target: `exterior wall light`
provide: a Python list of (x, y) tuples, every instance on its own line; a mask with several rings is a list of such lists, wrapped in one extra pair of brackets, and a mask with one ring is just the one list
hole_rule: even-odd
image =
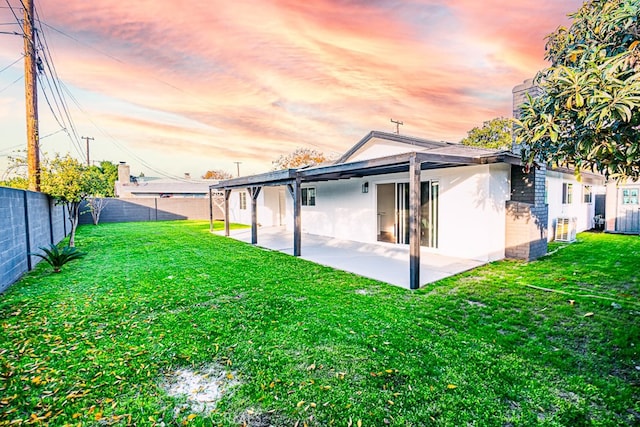
[(368, 193), (369, 191), (369, 184), (368, 182), (364, 182), (362, 185), (362, 193)]

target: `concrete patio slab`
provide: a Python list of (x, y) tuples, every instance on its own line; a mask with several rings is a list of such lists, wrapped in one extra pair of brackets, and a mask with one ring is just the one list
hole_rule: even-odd
[[(302, 233), (302, 239), (301, 258), (312, 262), (353, 273), (409, 289), (409, 250), (408, 245), (398, 245), (387, 243), (364, 243)], [(421, 286), (477, 267), (486, 263), (481, 261), (439, 255), (423, 248), (421, 255), (420, 282)], [(293, 233), (287, 231), (282, 227), (272, 227), (258, 229), (258, 246), (293, 255)], [(247, 229), (231, 230), (231, 238), (249, 243), (251, 239), (251, 230)]]

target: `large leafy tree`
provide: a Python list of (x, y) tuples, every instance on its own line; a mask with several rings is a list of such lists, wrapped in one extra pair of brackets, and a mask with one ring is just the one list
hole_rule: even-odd
[(613, 179), (640, 178), (640, 2), (636, 0), (589, 0), (571, 17), (573, 21), (569, 28), (560, 28), (547, 37), (546, 57), (552, 65), (537, 74), (535, 82), (543, 91), (542, 95), (527, 100), (523, 106), (521, 118), (515, 129), (518, 141), (522, 144), (522, 157), (529, 166), (539, 159), (553, 164), (597, 171)]
[(99, 166), (91, 166), (85, 170), (86, 177), (91, 193), (86, 199), (94, 223), (96, 226), (99, 222), (101, 212), (106, 207), (109, 197), (114, 197), (115, 187), (115, 182), (118, 176), (118, 166), (108, 161), (102, 161)]
[(313, 166), (324, 162), (328, 160), (324, 153), (308, 148), (298, 148), (294, 151), (286, 155), (282, 155), (273, 162), (274, 170), (293, 169), (305, 166)]
[[(86, 199), (94, 221), (94, 225), (98, 223), (100, 212), (107, 204), (106, 198), (114, 197), (114, 187), (118, 172), (118, 165), (108, 161), (102, 161), (99, 166), (93, 166), (87, 167), (68, 155), (62, 157), (58, 154), (51, 162), (44, 156), (41, 165), (41, 191), (48, 194), (59, 204), (66, 205), (71, 223), (70, 247), (75, 245), (75, 232), (78, 223), (80, 203)], [(10, 163), (7, 172), (13, 175), (10, 179), (0, 181), (0, 185), (16, 188), (27, 189), (27, 176), (26, 159), (20, 156), (10, 157)]]
[(208, 170), (202, 177), (203, 179), (212, 180), (224, 180), (232, 178), (233, 176), (232, 174), (226, 171), (222, 170)]
[(512, 141), (512, 132), (513, 119), (510, 118), (498, 117), (483, 123), (482, 127), (475, 127), (469, 131), (467, 137), (459, 141), (464, 145), (495, 149), (506, 150), (511, 149)]
[(48, 168), (42, 171), (42, 179), (41, 188), (42, 192), (48, 194), (59, 204), (63, 204), (67, 209), (71, 226), (69, 246), (75, 247), (75, 234), (79, 218), (80, 203), (92, 194), (92, 177), (87, 168), (77, 160), (68, 155), (64, 157), (57, 155), (50, 163)]

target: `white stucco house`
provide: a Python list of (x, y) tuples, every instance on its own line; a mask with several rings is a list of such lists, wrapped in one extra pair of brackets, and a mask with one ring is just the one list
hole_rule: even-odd
[(300, 253), (300, 234), (304, 233), (379, 245), (409, 245), (412, 258), (424, 251), (488, 262), (509, 257), (533, 259), (545, 253), (547, 240), (553, 239), (557, 218), (575, 218), (572, 224), (576, 232), (593, 227), (593, 199), (586, 196), (602, 189), (601, 177), (582, 174), (580, 183), (571, 171), (541, 169), (525, 173), (520, 165), (519, 157), (510, 152), (471, 147), (382, 132), (372, 131), (332, 164), (273, 172), (223, 181), (211, 187), (225, 192), (228, 221), (252, 224), (254, 231), (253, 243), (257, 243), (259, 227), (279, 226), (294, 232), (294, 255)]

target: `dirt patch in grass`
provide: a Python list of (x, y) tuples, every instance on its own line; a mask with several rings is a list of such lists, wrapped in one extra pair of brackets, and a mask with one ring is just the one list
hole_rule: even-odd
[(220, 399), (234, 386), (239, 384), (233, 372), (226, 371), (223, 367), (214, 365), (198, 371), (187, 369), (179, 369), (168, 373), (165, 377), (162, 385), (169, 396), (180, 398), (186, 398), (186, 403), (193, 412), (207, 413), (213, 410)]

